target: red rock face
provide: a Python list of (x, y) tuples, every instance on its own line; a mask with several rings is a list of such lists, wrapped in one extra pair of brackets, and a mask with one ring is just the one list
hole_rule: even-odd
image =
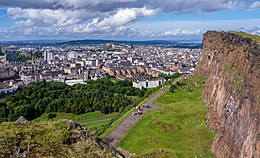
[(216, 135), (212, 146), (212, 150), (218, 158), (245, 158), (260, 157), (260, 142), (259, 140), (260, 130), (259, 126), (260, 122), (259, 118), (260, 112), (260, 45), (250, 39), (229, 33), (223, 32), (208, 31), (208, 32), (204, 34), (203, 45), (204, 54), (196, 68), (196, 75), (207, 77), (206, 87), (203, 95), (203, 99), (206, 103), (208, 107), (208, 112), (206, 117), (206, 121), (208, 128), (215, 131)]

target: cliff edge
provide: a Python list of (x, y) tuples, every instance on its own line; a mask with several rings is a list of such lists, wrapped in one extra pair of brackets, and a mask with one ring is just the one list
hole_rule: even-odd
[(233, 158), (260, 157), (260, 143), (259, 139), (260, 131), (259, 127), (260, 99), (260, 44), (250, 38), (246, 38), (232, 33), (224, 32), (209, 31), (204, 34), (203, 41), (203, 49), (204, 53), (196, 68), (196, 75), (208, 78), (206, 82), (206, 87), (203, 93), (203, 99), (206, 103), (208, 107), (208, 112), (206, 118), (207, 127), (216, 132), (216, 136), (212, 145), (212, 150), (218, 158), (232, 157)]

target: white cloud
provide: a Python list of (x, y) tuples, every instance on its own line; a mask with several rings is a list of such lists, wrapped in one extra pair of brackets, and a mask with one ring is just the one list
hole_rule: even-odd
[(0, 6), (7, 7), (19, 7), (27, 9), (50, 9), (54, 10), (59, 9), (68, 9), (72, 10), (83, 9), (99, 11), (104, 12), (112, 11), (116, 10), (120, 8), (141, 8), (145, 6), (149, 8), (156, 9), (160, 9), (165, 11), (180, 12), (195, 12), (199, 11), (208, 12), (214, 11), (222, 9), (227, 9), (232, 8), (238, 5), (242, 2), (246, 2), (246, 0), (162, 0), (105, 0), (39, 0), (41, 1), (33, 0), (0, 0)]
[[(8, 14), (14, 18), (15, 19), (24, 18), (31, 21), (34, 25), (43, 26), (49, 26), (51, 25), (59, 27), (67, 26), (76, 24), (88, 19), (89, 18), (93, 16), (94, 16), (94, 14), (89, 13), (85, 10), (74, 10), (76, 11), (57, 9), (59, 10), (41, 9), (30, 9), (12, 8), (8, 8), (7, 10)], [(96, 15), (99, 15), (97, 14), (99, 13), (95, 14)]]
[[(48, 26), (59, 27), (63, 27), (87, 23), (89, 21), (96, 19), (96, 24), (92, 24), (92, 26), (111, 28), (109, 27), (116, 27), (128, 24), (129, 22), (136, 21), (142, 18), (156, 15), (157, 13), (164, 12), (173, 12), (177, 13), (190, 12), (210, 12), (218, 10), (227, 9), (238, 7), (240, 3), (245, 2), (245, 0), (162, 0), (92, 0), (43, 0), (39, 1), (33, 0), (0, 0), (0, 7), (7, 7), (7, 13), (15, 19), (23, 18), (21, 19), (30, 20), (34, 26), (42, 27)], [(85, 29), (89, 31), (89, 28)]]
[(33, 24), (32, 20), (25, 20), (23, 21), (19, 21), (15, 22), (15, 27), (19, 27), (17, 28), (22, 27), (26, 27), (33, 26)]
[(241, 31), (246, 32), (252, 34), (256, 34), (260, 35), (260, 27), (250, 27), (248, 28), (242, 27), (238, 29), (234, 29), (234, 31)]
[[(248, 7), (250, 3), (246, 0), (162, 0), (82, 0), (4, 0), (0, 0), (0, 8), (7, 8), (8, 15), (12, 17), (15, 21), (14, 26), (6, 30), (5, 34), (31, 36), (55, 36), (59, 37), (68, 36), (97, 37), (95, 36), (108, 37), (112, 36), (129, 37), (144, 37), (149, 38), (166, 37), (179, 36), (183, 35), (190, 36), (200, 35), (202, 29), (196, 26), (192, 27), (187, 23), (184, 27), (178, 26), (178, 22), (173, 21), (171, 25), (158, 24), (156, 31), (151, 29), (152, 25), (142, 25), (146, 28), (132, 28), (131, 25), (148, 17), (154, 16), (159, 13), (172, 12), (178, 14), (182, 13), (201, 12), (212, 12), (220, 10), (231, 9), (239, 7), (245, 3)], [(258, 1), (251, 5), (251, 8), (257, 8), (259, 4)], [(167, 26), (167, 29), (160, 29)], [(189, 29), (194, 28), (194, 30)]]
[(198, 30), (183, 30), (180, 28), (176, 28), (178, 29), (175, 29), (171, 31), (167, 31), (162, 34), (159, 35), (162, 36), (175, 36), (186, 35), (190, 36), (193, 35), (197, 35), (201, 34), (201, 31), (197, 29)]
[(94, 19), (93, 20), (92, 22), (85, 25), (81, 25), (75, 28), (74, 31), (75, 32), (91, 33), (94, 32), (111, 32), (111, 30), (115, 30), (119, 31), (121, 27), (127, 24), (132, 21), (145, 17), (154, 16), (152, 15), (156, 14), (157, 10), (150, 10), (145, 7), (143, 8), (135, 8), (127, 9), (129, 8), (123, 9), (119, 9), (115, 14), (108, 17), (104, 18), (100, 21), (99, 22), (99, 17)]
[(251, 6), (250, 4), (249, 10), (253, 10), (260, 9), (260, 1), (258, 1), (254, 2)]
[(148, 9), (145, 7), (143, 8), (130, 8), (122, 9), (118, 10), (116, 14), (113, 15), (103, 19), (102, 21), (97, 24), (98, 27), (111, 26), (121, 26), (126, 24), (131, 21), (136, 20), (143, 17), (147, 17), (155, 15), (158, 11), (159, 10), (154, 10)]

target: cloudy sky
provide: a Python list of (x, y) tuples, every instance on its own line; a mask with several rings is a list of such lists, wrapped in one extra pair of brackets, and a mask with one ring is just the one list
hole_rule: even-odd
[(14, 40), (37, 39), (63, 39), (67, 40), (80, 39), (92, 39), (143, 40), (160, 39), (167, 40), (201, 40), (203, 33), (207, 30), (237, 30), (255, 34), (260, 34), (260, 1), (252, 0), (0, 0), (0, 40)]

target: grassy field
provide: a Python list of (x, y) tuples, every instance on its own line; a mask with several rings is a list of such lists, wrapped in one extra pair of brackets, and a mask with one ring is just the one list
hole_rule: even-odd
[[(56, 115), (56, 117), (50, 120), (55, 121), (61, 119), (65, 119), (72, 120), (78, 122), (82, 122), (87, 120), (91, 120), (99, 118), (113, 117), (112, 116), (116, 117), (118, 114), (119, 113), (105, 114), (104, 114), (98, 111), (94, 112), (91, 112), (79, 115), (68, 113), (55, 113)], [(34, 120), (33, 121), (33, 122), (37, 122), (44, 121), (48, 120), (48, 115), (49, 114), (45, 113), (43, 115), (39, 117)]]
[(179, 85), (174, 89), (174, 93), (170, 92), (167, 92), (160, 97), (156, 102), (157, 108), (145, 114), (141, 119), (127, 134), (118, 145), (120, 147), (134, 153), (138, 156), (145, 157), (204, 157), (202, 158), (210, 157), (214, 157), (210, 150), (214, 135), (214, 134), (207, 129), (205, 123), (206, 107), (201, 100), (201, 95), (204, 88), (203, 83), (205, 80), (201, 78), (193, 78), (182, 82), (183, 85)]
[(260, 36), (258, 35), (248, 34), (244, 32), (241, 32), (231, 31), (231, 33), (243, 36), (243, 37), (250, 38), (255, 41), (259, 43), (260, 43)]

